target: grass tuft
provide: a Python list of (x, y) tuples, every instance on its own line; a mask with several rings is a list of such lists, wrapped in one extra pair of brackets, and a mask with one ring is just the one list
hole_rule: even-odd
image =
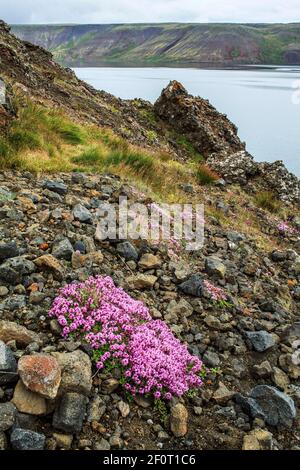
[(280, 204), (278, 200), (276, 200), (276, 196), (272, 192), (268, 191), (261, 191), (256, 194), (254, 200), (257, 206), (263, 209), (267, 210), (272, 213), (276, 213), (278, 212), (280, 208)]
[(206, 165), (202, 164), (197, 167), (196, 174), (196, 176), (197, 180), (200, 185), (208, 185), (212, 184), (219, 179), (218, 175)]
[(72, 157), (72, 162), (78, 164), (85, 166), (95, 166), (101, 164), (103, 161), (103, 151), (102, 153), (100, 147), (91, 147), (86, 149), (80, 154), (78, 156)]
[(142, 151), (134, 150), (129, 150), (125, 152), (121, 150), (115, 150), (110, 153), (107, 157), (105, 162), (107, 166), (115, 166), (124, 165), (130, 167), (133, 171), (137, 173), (141, 176), (145, 175), (149, 172), (154, 171), (154, 164), (153, 157), (149, 154), (145, 153), (141, 150)]

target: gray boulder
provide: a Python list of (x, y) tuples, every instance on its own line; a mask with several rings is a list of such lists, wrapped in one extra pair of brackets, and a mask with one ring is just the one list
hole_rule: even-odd
[(139, 255), (136, 249), (130, 242), (126, 241), (122, 243), (120, 243), (118, 244), (117, 249), (118, 254), (124, 258), (129, 261), (130, 260), (137, 261), (139, 256)]
[(93, 218), (91, 213), (87, 208), (80, 204), (78, 204), (74, 207), (73, 211), (73, 215), (76, 220), (78, 220), (83, 223), (92, 224)]
[(14, 285), (20, 283), (22, 280), (22, 276), (33, 273), (35, 271), (35, 267), (34, 263), (24, 257), (20, 256), (21, 257), (16, 257), (8, 259), (8, 260), (1, 264), (0, 269), (0, 279), (6, 282)]
[(68, 238), (63, 238), (62, 240), (55, 242), (53, 247), (52, 250), (52, 255), (58, 259), (61, 259), (70, 260), (74, 251), (74, 250), (71, 243)]
[(267, 424), (273, 426), (281, 426), (290, 428), (291, 427), (296, 416), (296, 410), (294, 402), (289, 396), (274, 387), (266, 385), (260, 385), (251, 390), (250, 397), (244, 397), (238, 394), (235, 397), (236, 402), (242, 406), (243, 410), (253, 418), (262, 417)]
[(196, 275), (193, 275), (188, 279), (179, 285), (179, 289), (184, 293), (195, 297), (201, 297), (202, 293), (203, 286), (202, 279), (200, 276), (195, 274)]
[(7, 403), (0, 403), (0, 431), (6, 431), (10, 429), (14, 425), (16, 417), (17, 411), (16, 407), (11, 403), (9, 402)]
[(43, 450), (45, 445), (45, 437), (43, 434), (32, 431), (27, 429), (15, 428), (11, 434), (10, 439), (11, 445), (14, 450)]
[(48, 180), (44, 183), (43, 187), (48, 190), (59, 194), (62, 195), (66, 194), (68, 192), (68, 188), (64, 183), (57, 181), (52, 180)]
[(85, 396), (77, 393), (66, 393), (62, 398), (54, 414), (53, 419), (53, 427), (61, 430), (67, 433), (76, 433), (81, 431), (86, 410), (87, 400)]
[(258, 352), (263, 352), (271, 348), (275, 345), (275, 341), (272, 335), (269, 333), (265, 331), (257, 331), (253, 332), (246, 332), (246, 336), (248, 340), (249, 340), (254, 350)]
[(15, 242), (13, 241), (14, 242), (4, 243), (0, 243), (0, 262), (4, 261), (6, 259), (16, 257), (19, 255), (19, 250)]

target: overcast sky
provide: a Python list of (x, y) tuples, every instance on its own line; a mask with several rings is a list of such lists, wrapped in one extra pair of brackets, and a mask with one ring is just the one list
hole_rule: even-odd
[(103, 23), (138, 22), (171, 22), (175, 21), (182, 22), (300, 22), (300, 0), (0, 0), (0, 18), (9, 23)]

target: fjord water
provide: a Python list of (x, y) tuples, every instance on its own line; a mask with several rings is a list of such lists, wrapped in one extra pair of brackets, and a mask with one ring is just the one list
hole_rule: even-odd
[(173, 79), (180, 81), (190, 93), (208, 99), (221, 112), (226, 114), (238, 127), (240, 138), (246, 142), (248, 151), (254, 156), (257, 161), (268, 161), (283, 160), (288, 169), (300, 177), (300, 67), (272, 67), (261, 69), (256, 67), (240, 70), (212, 70), (184, 68), (133, 68), (104, 67), (100, 68), (78, 68), (74, 69), (78, 77), (84, 80), (96, 88), (113, 94), (124, 99), (142, 98), (154, 102), (158, 97), (162, 89)]

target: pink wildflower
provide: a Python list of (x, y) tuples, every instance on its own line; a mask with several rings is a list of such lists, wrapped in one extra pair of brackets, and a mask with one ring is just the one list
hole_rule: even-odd
[(203, 284), (211, 300), (216, 301), (225, 301), (227, 300), (227, 296), (222, 288), (217, 287), (213, 285), (213, 284), (206, 280), (205, 281), (204, 279)]
[(123, 373), (125, 389), (133, 394), (150, 394), (157, 398), (163, 395), (165, 399), (170, 399), (174, 396), (181, 396), (191, 388), (197, 388), (201, 386), (202, 382), (198, 374), (202, 367), (201, 359), (190, 354), (186, 346), (180, 343), (166, 324), (158, 320), (152, 320), (149, 311), (143, 303), (132, 298), (122, 289), (115, 286), (111, 278), (107, 277), (90, 277), (87, 281), (77, 284), (71, 284), (61, 289), (59, 296), (55, 300), (49, 313), (50, 317), (56, 317), (63, 327), (63, 336), (78, 339), (89, 344), (95, 352), (94, 356), (97, 369), (103, 369), (108, 364), (119, 368)]

